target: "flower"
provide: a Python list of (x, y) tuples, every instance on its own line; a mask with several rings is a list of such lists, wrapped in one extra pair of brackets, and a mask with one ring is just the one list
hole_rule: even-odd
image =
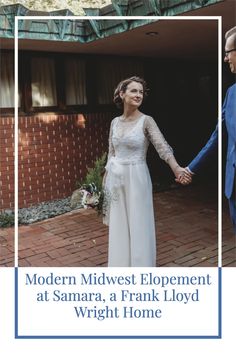
[(99, 192), (95, 184), (93, 183), (92, 183), (85, 185), (87, 184), (82, 185), (80, 189), (79, 190), (81, 197), (81, 206), (83, 206), (84, 208), (93, 207), (91, 208), (96, 208), (98, 209), (100, 202), (101, 192)]

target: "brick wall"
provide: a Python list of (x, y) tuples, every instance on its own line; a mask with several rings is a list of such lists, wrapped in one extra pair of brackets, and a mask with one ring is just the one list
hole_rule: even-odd
[(0, 209), (14, 208), (14, 119), (11, 117), (7, 118), (0, 118)]
[[(108, 135), (112, 114), (108, 113), (100, 113), (98, 114), (85, 114), (86, 123), (84, 129), (80, 127), (78, 115), (56, 115), (52, 114), (48, 115), (44, 114), (28, 117), (19, 117), (19, 208), (36, 204), (40, 202), (63, 198), (71, 195), (75, 187), (75, 181), (83, 179), (86, 174), (88, 166), (92, 166), (93, 162), (96, 158), (101, 156), (103, 152), (107, 151)], [(14, 118), (8, 118), (1, 118), (0, 127), (0, 209), (14, 208)]]

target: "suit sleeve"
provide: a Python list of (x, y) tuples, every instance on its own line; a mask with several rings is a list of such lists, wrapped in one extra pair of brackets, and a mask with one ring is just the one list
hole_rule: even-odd
[(217, 151), (218, 141), (218, 126), (217, 124), (216, 128), (210, 137), (207, 143), (206, 144), (200, 151), (197, 155), (190, 163), (188, 166), (191, 172), (196, 173), (208, 162)]
[[(196, 173), (202, 169), (211, 159), (217, 152), (218, 150), (218, 134), (219, 130), (218, 127), (218, 123), (215, 129), (211, 135), (209, 139), (205, 145), (196, 156), (190, 163), (188, 166), (191, 172)], [(222, 128), (223, 134), (225, 131), (225, 111), (226, 109), (228, 92), (227, 92), (222, 109)]]

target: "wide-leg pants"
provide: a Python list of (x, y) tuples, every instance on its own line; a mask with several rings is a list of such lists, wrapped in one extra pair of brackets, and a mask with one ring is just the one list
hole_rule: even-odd
[(111, 200), (109, 222), (109, 239), (108, 266), (117, 267), (156, 267), (156, 242), (154, 218), (153, 206), (152, 185), (148, 168), (146, 162), (141, 163), (121, 165), (121, 170), (123, 183), (118, 189), (116, 193), (116, 198)]

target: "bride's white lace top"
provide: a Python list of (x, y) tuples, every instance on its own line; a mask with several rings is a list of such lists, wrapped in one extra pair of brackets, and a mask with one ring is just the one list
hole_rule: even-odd
[(103, 222), (107, 225), (109, 224), (111, 205), (119, 201), (121, 188), (126, 186), (128, 176), (132, 176), (132, 186), (136, 185), (137, 180), (148, 180), (147, 173), (148, 170), (145, 165), (147, 150), (150, 141), (153, 144), (160, 157), (167, 162), (170, 157), (173, 156), (173, 151), (166, 141), (153, 118), (149, 116), (143, 115), (136, 119), (131, 121), (122, 119), (122, 117), (117, 117), (112, 120), (109, 137), (109, 147), (108, 160), (105, 168), (107, 172), (104, 182)]
[(161, 159), (165, 160), (167, 162), (169, 158), (173, 155), (173, 151), (165, 139), (153, 118), (149, 116), (144, 115), (134, 120), (130, 120), (130, 121), (122, 119), (122, 116), (114, 118), (111, 124), (109, 138), (109, 142), (108, 165), (112, 156), (122, 164), (133, 164), (145, 161), (149, 142), (153, 144)]

